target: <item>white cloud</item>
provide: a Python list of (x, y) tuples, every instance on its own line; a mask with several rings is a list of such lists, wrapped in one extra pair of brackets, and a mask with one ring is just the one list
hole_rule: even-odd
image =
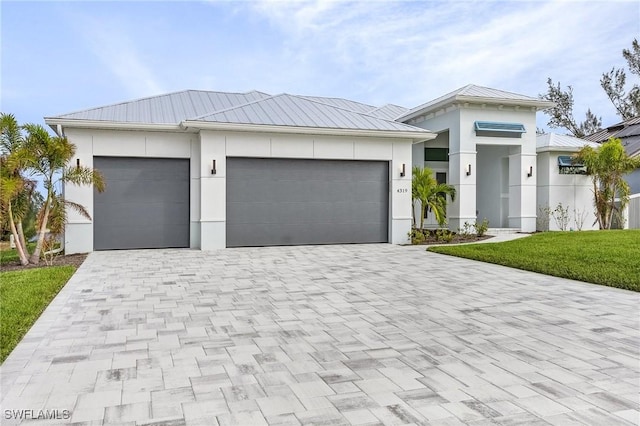
[(410, 106), (421, 103), (469, 83), (492, 86), (533, 96), (545, 91), (547, 76), (574, 87), (576, 115), (581, 116), (588, 106), (606, 116), (605, 122), (616, 119), (599, 85), (600, 74), (612, 67), (624, 65), (620, 52), (637, 34), (637, 6), (629, 2), (423, 2), (353, 2), (335, 1), (291, 2), (262, 1), (249, 3), (250, 10), (281, 31), (285, 48), (282, 52), (284, 58), (303, 67), (294, 71), (314, 80), (319, 89), (338, 92), (337, 87), (346, 86), (350, 92), (341, 95), (371, 102), (395, 102)]
[(161, 93), (165, 91), (149, 65), (149, 61), (144, 58), (139, 51), (134, 38), (121, 22), (102, 18), (98, 19), (84, 15), (75, 17), (74, 21), (79, 23), (79, 31), (81, 38), (87, 45), (92, 54), (96, 56), (100, 61), (117, 79), (119, 83), (127, 92), (128, 96), (139, 97)]

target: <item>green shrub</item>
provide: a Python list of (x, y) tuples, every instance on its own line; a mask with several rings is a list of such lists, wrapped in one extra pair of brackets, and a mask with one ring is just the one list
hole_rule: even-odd
[(476, 234), (479, 238), (485, 235), (489, 227), (489, 221), (485, 217), (481, 223), (476, 222), (473, 226), (475, 228)]
[(436, 230), (436, 237), (437, 241), (439, 241), (449, 243), (452, 241), (456, 234), (452, 232), (447, 229), (443, 228), (439, 228), (441, 229)]
[(411, 240), (411, 243), (414, 245), (422, 244), (425, 240), (426, 238), (424, 233), (423, 230), (417, 229), (413, 229), (408, 234)]

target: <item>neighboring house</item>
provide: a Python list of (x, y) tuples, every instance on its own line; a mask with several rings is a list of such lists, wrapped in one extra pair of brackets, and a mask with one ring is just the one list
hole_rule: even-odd
[[(603, 129), (595, 133), (584, 138), (586, 140), (599, 143), (605, 142), (612, 137), (620, 139), (628, 155), (632, 157), (640, 157), (640, 117), (634, 117)], [(631, 190), (630, 202), (627, 209), (624, 214), (624, 228), (640, 229), (640, 169), (636, 169), (634, 172), (626, 176), (626, 178)]]
[[(634, 157), (640, 156), (640, 117), (635, 117), (611, 126), (585, 137), (584, 139), (593, 142), (601, 143), (606, 141), (611, 137), (620, 139), (628, 155)], [(626, 178), (631, 188), (631, 194), (640, 194), (640, 168)]]
[[(536, 112), (554, 104), (540, 99), (475, 85), (469, 85), (412, 109), (401, 116), (396, 120), (435, 132), (438, 136), (432, 141), (415, 144), (413, 148), (413, 165), (422, 167), (427, 166), (435, 170), (437, 180), (454, 186), (458, 192), (455, 202), (449, 204), (448, 213), (449, 228), (453, 230), (464, 227), (465, 222), (472, 224), (487, 218), (491, 228), (510, 228), (517, 231), (532, 232), (536, 230)], [(433, 218), (427, 218), (427, 225), (434, 225)]]
[(262, 92), (232, 93), (189, 90), (45, 118), (45, 122), (77, 146), (77, 163), (99, 169), (106, 178), (107, 187), (104, 193), (95, 193), (92, 187), (64, 186), (65, 197), (86, 206), (93, 219), (88, 220), (70, 210), (65, 239), (66, 253), (73, 253), (107, 249), (178, 247), (209, 249), (246, 246), (386, 242), (397, 244), (407, 243), (411, 224), (411, 145), (436, 137), (431, 131), (389, 120), (406, 109), (391, 105), (380, 108), (343, 99), (299, 96), (284, 94), (272, 96)]
[(550, 133), (537, 136), (537, 201), (538, 231), (561, 230), (559, 223), (562, 213), (555, 209), (564, 209), (568, 220), (565, 230), (593, 230), (598, 229), (594, 208), (594, 198), (591, 178), (586, 175), (586, 169), (574, 161), (572, 156), (587, 144), (597, 149), (599, 144), (570, 136)]

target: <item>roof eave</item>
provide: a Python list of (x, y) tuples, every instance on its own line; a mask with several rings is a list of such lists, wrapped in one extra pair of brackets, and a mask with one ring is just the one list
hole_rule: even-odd
[(213, 122), (206, 122), (200, 121), (186, 120), (181, 123), (181, 127), (185, 129), (210, 130), (235, 131), (244, 132), (264, 132), (275, 133), (298, 134), (342, 136), (376, 137), (389, 138), (411, 139), (413, 143), (418, 143), (437, 138), (437, 134), (427, 131), (411, 131), (371, 130), (328, 128), (289, 126), (267, 125)]
[(70, 128), (88, 128), (106, 130), (136, 130), (159, 131), (171, 131), (183, 132), (187, 131), (178, 124), (162, 123), (148, 123), (126, 122), (105, 121), (91, 120), (67, 119), (52, 117), (45, 117), (44, 122), (55, 130), (60, 126)]
[(576, 153), (582, 149), (582, 147), (552, 146), (545, 146), (541, 147), (537, 147), (536, 150), (537, 153), (550, 152), (569, 152)]

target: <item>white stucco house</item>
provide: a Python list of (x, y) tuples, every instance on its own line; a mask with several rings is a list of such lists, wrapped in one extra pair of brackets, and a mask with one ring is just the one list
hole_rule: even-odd
[(536, 231), (537, 198), (554, 201), (539, 188), (544, 182), (538, 180), (546, 169), (536, 159), (537, 152), (547, 154), (536, 144), (536, 113), (552, 104), (533, 97), (473, 85), (469, 85), (412, 109), (391, 105), (378, 107), (344, 99), (281, 94), (276, 96), (260, 92), (234, 93), (188, 90), (44, 118), (46, 123), (77, 146), (77, 163), (98, 168), (106, 178), (107, 190), (99, 194), (90, 187), (65, 186), (65, 197), (88, 207), (92, 221), (70, 212), (64, 240), (67, 254), (94, 250), (165, 247), (188, 247), (206, 250), (246, 246), (387, 242), (395, 244), (407, 244), (412, 222), (411, 166), (431, 166), (439, 179), (455, 186), (459, 196), (448, 208), (449, 229), (455, 230), (465, 224), (488, 218), (491, 227), (527, 232)]
[(436, 137), (431, 131), (392, 120), (405, 108), (389, 105), (380, 108), (342, 99), (298, 96), (283, 94), (273, 96), (261, 92), (229, 93), (189, 90), (45, 118), (45, 122), (77, 146), (77, 163), (99, 169), (106, 178), (107, 190), (101, 194), (92, 188), (66, 185), (64, 196), (87, 207), (92, 221), (70, 212), (64, 240), (67, 254), (109, 249), (188, 247), (206, 250), (242, 246), (386, 242), (397, 244), (406, 243), (411, 224), (411, 145)]
[(412, 109), (398, 118), (402, 122), (437, 133), (435, 140), (413, 144), (413, 165), (431, 167), (435, 172), (438, 179), (454, 186), (457, 191), (457, 198), (448, 208), (448, 227), (453, 230), (486, 218), (492, 228), (509, 228), (524, 232), (536, 231), (536, 112), (554, 104), (536, 98), (473, 85), (469, 85)]

